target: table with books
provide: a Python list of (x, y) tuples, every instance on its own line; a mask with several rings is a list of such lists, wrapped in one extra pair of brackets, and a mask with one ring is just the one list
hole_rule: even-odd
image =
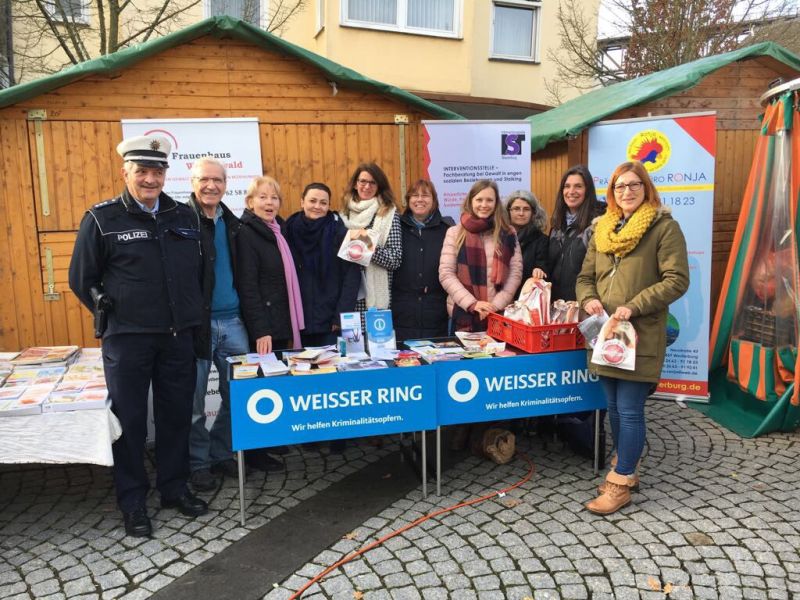
[(115, 415), (111, 412), (105, 382), (100, 349), (81, 349), (76, 346), (58, 346), (54, 347), (32, 347), (19, 352), (0, 352), (0, 463), (88, 463), (109, 466), (113, 465), (111, 445), (121, 434), (121, 427)]
[[(236, 451), (280, 445), (420, 431), (437, 430), (437, 490), (440, 490), (440, 426), (496, 421), (604, 409), (605, 400), (596, 377), (589, 374), (577, 321), (563, 321), (540, 326), (517, 322), (502, 315), (490, 315), (488, 332), (457, 332), (455, 339), (405, 341), (403, 349), (396, 349), (389, 311), (366, 311), (366, 337), (360, 332), (360, 318), (342, 314), (342, 338), (336, 346), (283, 353), (281, 357), (252, 355), (232, 357), (231, 403), (233, 447)], [(384, 321), (377, 331), (369, 322)]]

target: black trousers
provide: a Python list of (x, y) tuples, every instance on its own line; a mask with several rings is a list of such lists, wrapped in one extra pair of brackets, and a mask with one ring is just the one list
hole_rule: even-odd
[(118, 504), (122, 511), (129, 512), (144, 505), (150, 485), (144, 462), (144, 451), (147, 432), (148, 392), (151, 381), (153, 388), (153, 405), (155, 428), (156, 486), (163, 498), (175, 498), (184, 493), (189, 472), (188, 440), (191, 425), (196, 366), (191, 331), (187, 329), (177, 334), (116, 334), (104, 338), (102, 346), (106, 381), (113, 411), (121, 423), (123, 435), (113, 444), (114, 480)]

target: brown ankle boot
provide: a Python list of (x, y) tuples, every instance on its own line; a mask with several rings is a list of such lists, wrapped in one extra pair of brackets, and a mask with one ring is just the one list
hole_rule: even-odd
[[(639, 477), (639, 470), (641, 463), (641, 458), (637, 463), (636, 471), (631, 475), (629, 477), (629, 486), (632, 491), (638, 491), (640, 482)], [(610, 461), (610, 466), (612, 470), (615, 470), (618, 460), (618, 456), (615, 452)], [(606, 484), (605, 481), (597, 486), (598, 494), (602, 495), (604, 493)]]
[(631, 501), (631, 477), (619, 474), (612, 470), (607, 475), (603, 493), (595, 499), (586, 504), (586, 508), (591, 512), (597, 514), (606, 515), (611, 514), (628, 505)]

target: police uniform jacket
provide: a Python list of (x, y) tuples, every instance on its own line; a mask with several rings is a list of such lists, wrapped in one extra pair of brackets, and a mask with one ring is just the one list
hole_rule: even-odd
[[(215, 278), (216, 249), (215, 244), (215, 231), (216, 225), (214, 219), (206, 217), (193, 192), (188, 203), (194, 211), (199, 222), (200, 233), (203, 256), (202, 267), (202, 292), (203, 296), (202, 315), (202, 321), (195, 334), (195, 352), (198, 358), (211, 360), (211, 307)], [(236, 277), (237, 273), (236, 260), (236, 241), (241, 224), (238, 218), (224, 203), (220, 202), (222, 217), (225, 223), (233, 273), (234, 287), (238, 290)]]
[(283, 263), (275, 235), (265, 222), (247, 208), (241, 218), (242, 227), (237, 238), (238, 288), (242, 315), (252, 342), (269, 334), (275, 340), (291, 339), (292, 333), (288, 295)]
[(163, 192), (159, 197), (159, 211), (154, 215), (143, 211), (126, 189), (119, 197), (94, 205), (85, 215), (80, 226), (69, 270), (69, 287), (90, 310), (94, 309), (90, 288), (96, 286), (108, 295), (113, 303), (104, 336), (120, 333), (156, 333), (177, 332), (200, 324), (202, 313), (201, 274), (201, 251), (197, 217), (188, 206), (176, 202)]

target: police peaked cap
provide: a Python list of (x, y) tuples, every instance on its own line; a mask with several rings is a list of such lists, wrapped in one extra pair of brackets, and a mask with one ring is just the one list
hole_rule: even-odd
[(126, 161), (130, 161), (146, 167), (169, 168), (168, 157), (171, 151), (171, 143), (166, 137), (153, 135), (147, 135), (128, 138), (119, 143), (116, 149), (119, 155)]

